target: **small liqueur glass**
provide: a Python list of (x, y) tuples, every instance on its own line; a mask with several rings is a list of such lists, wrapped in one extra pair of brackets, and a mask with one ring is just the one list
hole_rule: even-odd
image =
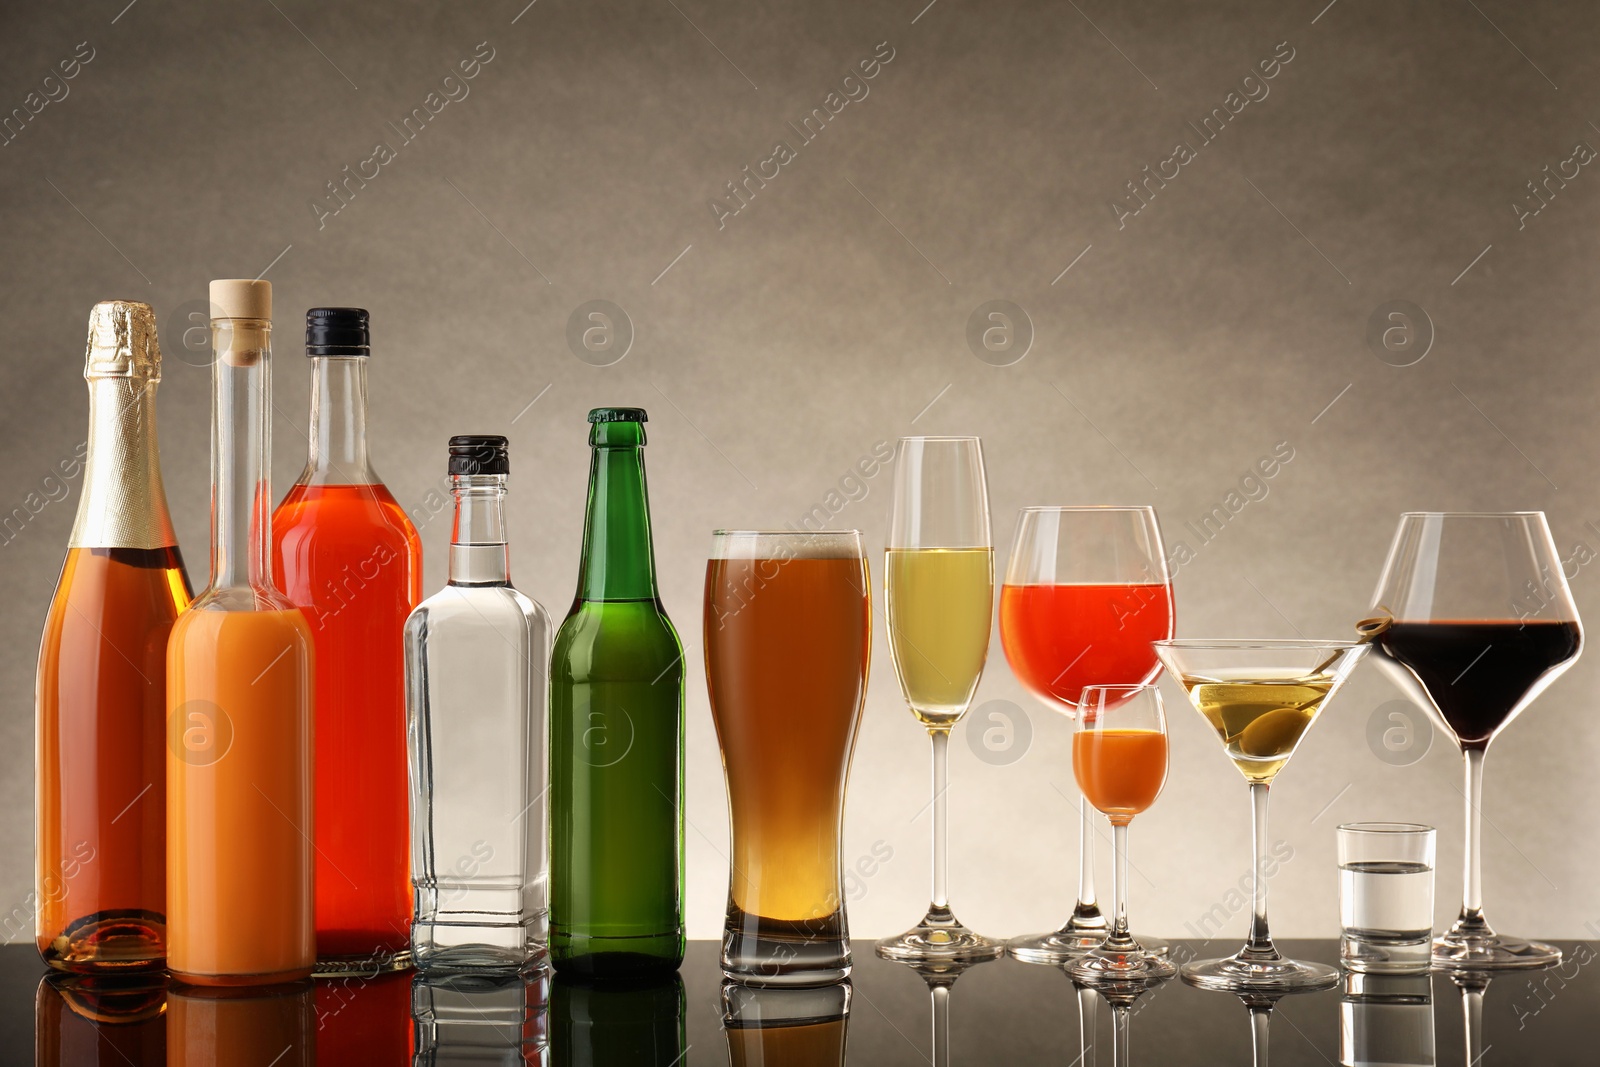
[(1177, 973), (1174, 964), (1149, 952), (1129, 932), (1127, 916), (1128, 863), (1127, 852), (1128, 828), (1134, 816), (1150, 807), (1165, 785), (1169, 761), (1167, 726), (1159, 689), (1153, 685), (1131, 686), (1091, 686), (1084, 689), (1078, 707), (1077, 730), (1072, 741), (1074, 775), (1085, 798), (1111, 822), (1114, 838), (1113, 897), (1115, 902), (1112, 926), (1104, 941), (1069, 967), (1073, 979), (1086, 984), (1137, 982), (1171, 977)]

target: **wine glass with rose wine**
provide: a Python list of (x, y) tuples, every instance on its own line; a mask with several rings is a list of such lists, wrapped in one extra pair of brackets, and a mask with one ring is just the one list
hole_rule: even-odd
[[(1162, 670), (1151, 642), (1173, 635), (1173, 593), (1157, 517), (1152, 506), (1027, 507), (1021, 511), (1001, 593), (1000, 630), (1006, 658), (1018, 680), (1046, 705), (1075, 719), (1085, 687), (1096, 685), (1145, 685)], [(1093, 865), (1094, 839), (1098, 830), (1093, 807), (1080, 794), (1080, 843), (1078, 896), (1071, 919), (1059, 930), (1011, 939), (1006, 950), (1024, 962), (1058, 965), (1090, 952), (1106, 938), (1107, 922), (1096, 902)], [(1166, 943), (1145, 935), (1137, 938), (1147, 951), (1165, 953)]]

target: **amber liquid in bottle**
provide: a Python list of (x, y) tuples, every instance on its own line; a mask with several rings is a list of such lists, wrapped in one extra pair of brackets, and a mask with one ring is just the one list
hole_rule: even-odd
[(114, 301), (98, 304), (91, 315), (85, 374), (92, 401), (84, 487), (69, 548), (44, 629), (37, 674), (36, 945), (45, 962), (55, 969), (87, 974), (160, 969), (165, 957), (165, 650), (168, 633), (191, 594), (177, 549), (160, 476), (155, 423), (155, 389), (161, 375), (154, 317), (148, 304)]
[(213, 282), (210, 300), (225, 313), (212, 321), (216, 349), (213, 457), (213, 534), (211, 584), (174, 625), (168, 645), (168, 968), (178, 981), (194, 985), (268, 985), (310, 976), (315, 955), (313, 916), (312, 771), (313, 645), (306, 619), (273, 585), (270, 556), (271, 497), (266, 458), (270, 453), (269, 346), (270, 287), (264, 282)]

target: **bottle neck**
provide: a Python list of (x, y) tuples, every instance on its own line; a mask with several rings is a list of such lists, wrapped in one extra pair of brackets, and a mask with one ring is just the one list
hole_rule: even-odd
[(246, 589), (275, 600), (269, 547), (271, 534), (270, 445), (270, 323), (253, 319), (216, 319), (212, 323), (216, 356), (213, 366), (214, 395), (212, 452), (213, 534), (211, 565), (211, 590)]
[(642, 451), (638, 446), (597, 446), (593, 449), (577, 599), (591, 601), (655, 599), (657, 595), (651, 530)]
[(506, 475), (452, 475), (452, 493), (456, 501), (449, 560), (449, 584), (454, 585), (509, 585), (509, 560), (505, 515)]
[(366, 432), (366, 388), (367, 356), (324, 356), (311, 358), (311, 408), (308, 461), (299, 484), (366, 485), (379, 481), (369, 465)]
[(157, 439), (155, 396), (158, 378), (120, 377), (96, 377), (89, 380), (90, 412), (83, 489), (69, 545), (73, 547), (118, 547), (153, 549), (177, 544), (161, 477)]

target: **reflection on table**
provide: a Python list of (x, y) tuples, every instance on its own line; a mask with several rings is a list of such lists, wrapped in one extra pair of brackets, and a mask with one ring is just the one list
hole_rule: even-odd
[(828, 986), (794, 989), (749, 987), (733, 981), (725, 982), (722, 989), (723, 1021), (731, 1067), (844, 1067), (846, 1050), (846, 1031), (853, 988), (848, 980)]
[[(442, 979), (410, 974), (326, 979), (284, 989), (210, 991), (175, 986), (161, 976), (114, 980), (55, 975), (45, 979), (31, 944), (0, 950), (0, 1036), (0, 1063), (27, 1062), (31, 1042), (37, 1067), (163, 1067), (173, 1065), (369, 1067), (426, 1067), (430, 1065), (719, 1067), (985, 1067), (1026, 1063), (1109, 1067), (1117, 1062), (1179, 1067), (1234, 1067), (1271, 1060), (1276, 1067), (1532, 1067), (1589, 1067), (1596, 1062), (1595, 1018), (1600, 1018), (1600, 972), (1590, 945), (1566, 945), (1566, 962), (1556, 969), (1498, 973), (1491, 984), (1486, 974), (1343, 975), (1338, 990), (1247, 1003), (1171, 980), (1144, 994), (1122, 1015), (1093, 988), (1076, 989), (1061, 971), (1003, 960), (963, 969), (953, 989), (953, 973), (928, 974), (859, 950), (850, 984), (809, 990), (726, 987), (713, 942), (693, 943), (681, 977), (648, 984), (596, 984), (555, 977)], [(1339, 946), (1332, 940), (1294, 945), (1307, 958), (1334, 961)], [(1199, 946), (1184, 942), (1174, 947), (1190, 957)]]
[(552, 1063), (557, 1067), (673, 1067), (683, 1062), (687, 1047), (685, 1032), (685, 994), (682, 980), (676, 973), (664, 979), (638, 982), (591, 982), (569, 978), (558, 973), (551, 983), (549, 1034)]
[(135, 1067), (161, 1067), (167, 1060), (166, 988), (164, 976), (157, 975), (144, 981), (131, 983), (56, 974), (39, 981), (35, 997), (35, 1060), (37, 1067), (86, 1067), (90, 1065), (127, 1063)]
[[(414, 1023), (415, 1061), (416, 1067), (459, 1067), (486, 1065), (517, 1067), (549, 1063), (547, 1024), (548, 976), (542, 971), (529, 976), (505, 975), (436, 975), (419, 973), (409, 979), (411, 1017)], [(371, 1062), (358, 1059), (336, 1061), (340, 1063)]]
[(168, 1067), (215, 1067), (247, 1063), (263, 1057), (275, 1067), (307, 1067), (316, 1063), (314, 987), (310, 980), (275, 987), (238, 989), (173, 986), (167, 992)]
[(1435, 1067), (1436, 1063), (1430, 975), (1385, 975), (1346, 973), (1340, 1005), (1340, 1063), (1348, 1067)]

